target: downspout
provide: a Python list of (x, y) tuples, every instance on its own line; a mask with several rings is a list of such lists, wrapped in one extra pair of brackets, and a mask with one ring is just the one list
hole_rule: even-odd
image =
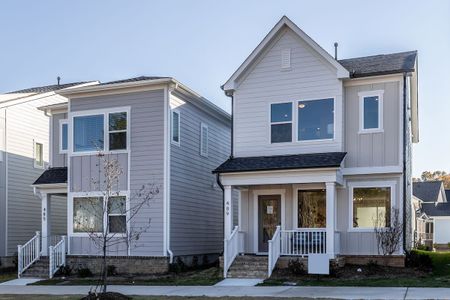
[(406, 158), (407, 148), (406, 150), (407, 142), (407, 126), (406, 119), (407, 121), (406, 100), (406, 79), (407, 75), (405, 72), (403, 75), (403, 215), (403, 251), (405, 252), (407, 248), (406, 245), (407, 244), (406, 239), (406, 202), (407, 181), (406, 166)]

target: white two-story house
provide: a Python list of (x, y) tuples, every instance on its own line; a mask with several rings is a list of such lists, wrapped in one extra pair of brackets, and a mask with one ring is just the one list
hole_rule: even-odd
[[(373, 259), (381, 260), (373, 227), (390, 227), (397, 212), (403, 227), (403, 237), (389, 263), (401, 266), (405, 249), (411, 246), (410, 216), (411, 212), (411, 144), (418, 141), (417, 86), (417, 51), (339, 60), (335, 59), (290, 20), (284, 16), (222, 87), (233, 103), (232, 156), (214, 171), (225, 190), (224, 213), (225, 246), (224, 251), (224, 275), (237, 277), (243, 275), (233, 268), (242, 258), (239, 254), (263, 255), (253, 266), (264, 275), (270, 275), (280, 256), (315, 257), (330, 259), (341, 257), (350, 262)], [(241, 190), (237, 208), (231, 202), (233, 189)], [(233, 223), (233, 214), (237, 210), (239, 216), (237, 224)], [(268, 269), (258, 269), (264, 259)]]

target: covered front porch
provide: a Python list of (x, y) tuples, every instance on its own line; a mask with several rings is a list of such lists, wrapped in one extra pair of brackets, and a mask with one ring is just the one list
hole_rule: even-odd
[[(336, 230), (336, 188), (344, 183), (339, 166), (319, 168), (272, 170), (221, 173), (220, 179), (224, 189), (224, 276), (227, 277), (227, 271), (238, 254), (267, 255), (268, 263), (268, 275), (269, 277), (277, 261), (280, 256), (291, 256), (306, 257), (315, 255), (327, 260), (334, 259), (339, 253), (340, 234)], [(233, 199), (234, 190), (238, 190), (239, 199)]]

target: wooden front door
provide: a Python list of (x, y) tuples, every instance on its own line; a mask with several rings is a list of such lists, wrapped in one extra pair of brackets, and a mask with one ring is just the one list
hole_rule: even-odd
[(281, 225), (281, 195), (259, 195), (258, 198), (258, 252), (268, 252), (268, 241), (271, 240), (276, 230), (276, 226)]

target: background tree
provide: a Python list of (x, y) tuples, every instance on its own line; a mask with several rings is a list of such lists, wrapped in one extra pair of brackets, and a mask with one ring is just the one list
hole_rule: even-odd
[(413, 178), (414, 183), (415, 182), (436, 181), (443, 181), (444, 186), (446, 189), (450, 189), (450, 174), (449, 174), (444, 171), (438, 171), (423, 171), (420, 178)]
[[(130, 196), (127, 201), (127, 195), (121, 194), (119, 190), (119, 181), (123, 171), (118, 160), (109, 155), (98, 152), (97, 157), (98, 157), (99, 179), (92, 179), (92, 183), (95, 191), (100, 191), (101, 197), (93, 197), (83, 198), (83, 200), (88, 202), (89, 213), (77, 213), (74, 217), (74, 227), (79, 232), (84, 232), (88, 233), (90, 239), (94, 244), (101, 251), (102, 255), (101, 276), (98, 284), (95, 288), (94, 293), (97, 293), (97, 287), (103, 293), (107, 292), (108, 269), (108, 253), (111, 247), (123, 246), (128, 255), (132, 246), (137, 248), (137, 242), (142, 234), (148, 231), (150, 227), (151, 219), (143, 223), (132, 222), (139, 213), (145, 207), (149, 207), (152, 200), (159, 192), (159, 188), (153, 184), (148, 184), (144, 185)], [(78, 205), (74, 202), (74, 206)]]

